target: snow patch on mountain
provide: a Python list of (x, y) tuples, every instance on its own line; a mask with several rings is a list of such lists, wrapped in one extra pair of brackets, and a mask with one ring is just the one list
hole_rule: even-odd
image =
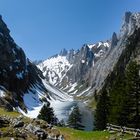
[(74, 91), (77, 85), (77, 83), (73, 83), (75, 84), (72, 84), (70, 89), (68, 91), (69, 93)]
[(2, 90), (0, 90), (0, 97), (5, 97), (5, 92)]
[(99, 58), (104, 56), (105, 52), (106, 53), (110, 46), (110, 41), (102, 42), (101, 41), (96, 44), (91, 45), (93, 44), (89, 44), (87, 45), (90, 49), (91, 50), (93, 51), (95, 58)]
[(101, 47), (102, 44), (104, 47), (110, 47), (110, 45), (109, 41), (106, 42), (99, 42), (96, 44), (87, 44), (87, 45), (90, 49), (94, 48), (98, 48)]
[[(23, 97), (24, 103), (27, 109), (27, 113), (25, 113), (22, 109), (18, 107), (18, 111), (19, 111), (24, 115), (31, 118), (36, 118), (38, 115), (41, 109), (45, 102), (44, 99), (46, 99), (46, 103), (49, 102), (50, 102), (51, 105), (55, 111), (56, 116), (58, 116), (58, 111), (56, 111), (59, 106), (59, 103), (62, 107), (62, 103), (65, 102), (72, 102), (73, 100), (73, 98), (67, 94), (51, 85), (47, 82), (44, 80), (42, 80), (42, 81), (44, 85), (48, 91), (48, 93), (44, 92), (41, 90), (40, 90), (41, 88), (39, 84), (36, 85), (28, 90), (28, 91)], [(49, 98), (48, 99), (47, 94), (49, 94)], [(56, 104), (57, 102), (57, 106), (55, 106)], [(60, 115), (60, 110), (59, 113)]]
[(39, 112), (42, 107), (44, 103), (44, 102), (41, 101), (42, 98), (46, 98), (47, 100), (47, 97), (45, 93), (44, 93), (40, 90), (38, 85), (37, 85), (33, 87), (28, 90), (26, 94), (25, 93), (23, 97), (24, 103), (27, 109), (27, 113), (26, 113), (21, 109), (18, 107), (18, 111), (19, 111), (24, 115), (31, 118), (36, 118), (38, 116)]
[(95, 44), (92, 44), (88, 45), (88, 46), (90, 50), (94, 47), (95, 47)]
[(23, 76), (24, 72), (23, 71), (21, 72), (16, 74), (16, 77), (19, 79), (23, 79)]
[(0, 96), (1, 98), (5, 97), (8, 92), (5, 87), (0, 85)]
[(79, 94), (77, 96), (79, 97), (85, 95), (83, 94), (87, 94), (87, 92), (90, 92), (88, 91), (92, 88), (90, 87), (88, 87), (88, 88), (84, 90)]
[(73, 100), (72, 96), (69, 95), (63, 91), (62, 91), (59, 89), (48, 83), (47, 81), (43, 80), (43, 82), (48, 91), (50, 96), (52, 99), (62, 101), (60, 102), (67, 101), (72, 101)]
[(66, 56), (62, 56), (58, 55), (57, 57), (53, 57), (48, 59), (44, 61), (38, 65), (37, 65), (40, 70), (43, 71), (43, 75), (48, 77), (48, 79), (47, 79), (51, 84), (55, 85), (59, 82), (61, 82), (61, 80), (65, 75), (67, 72), (72, 66), (67, 59)]
[(109, 48), (110, 46), (111, 45), (107, 42), (104, 42), (103, 44), (104, 46)]

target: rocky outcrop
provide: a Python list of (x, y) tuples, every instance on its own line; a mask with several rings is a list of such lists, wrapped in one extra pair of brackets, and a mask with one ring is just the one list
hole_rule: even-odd
[(114, 32), (112, 36), (111, 44), (111, 48), (112, 48), (117, 45), (118, 41), (117, 34)]
[(15, 128), (19, 127), (23, 127), (24, 126), (24, 122), (20, 120), (16, 120), (16, 118), (14, 122), (13, 120), (13, 127)]
[(19, 139), (23, 140), (25, 139), (38, 140), (38, 139), (45, 140), (64, 140), (64, 136), (61, 134), (59, 130), (50, 125), (46, 122), (42, 120), (37, 119), (33, 119), (25, 118), (25, 117), (21, 115), (16, 118), (14, 117), (6, 116), (6, 115), (4, 116), (0, 116), (0, 138), (3, 139), (7, 138), (10, 139)]
[(3, 127), (7, 127), (9, 124), (10, 123), (9, 120), (2, 117), (0, 117), (0, 128)]
[(62, 56), (66, 56), (68, 53), (69, 52), (65, 49), (61, 50), (61, 51), (59, 55)]
[(90, 69), (94, 64), (93, 59), (94, 61), (94, 55), (93, 51), (91, 51), (89, 47), (87, 46), (89, 45), (84, 45), (79, 52), (76, 53), (73, 61), (73, 65), (69, 71), (68, 71), (66, 75), (67, 75), (68, 79), (67, 77), (67, 83), (65, 78), (64, 78), (60, 84), (61, 87), (61, 83), (63, 86), (65, 82), (66, 83), (69, 84), (67, 85), (74, 84), (76, 82), (83, 81), (81, 80), (86, 80), (87, 78), (86, 74), (88, 74), (89, 67)]

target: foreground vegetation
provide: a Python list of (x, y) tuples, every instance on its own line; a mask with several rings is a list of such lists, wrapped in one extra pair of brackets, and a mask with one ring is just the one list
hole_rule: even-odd
[(60, 127), (56, 129), (59, 129), (60, 131), (64, 136), (65, 140), (104, 140), (115, 139), (116, 137), (116, 140), (121, 140), (119, 139), (128, 140), (133, 138), (133, 136), (132, 135), (128, 135), (128, 134), (121, 135), (121, 133), (110, 133), (107, 131), (82, 131), (69, 128)]
[[(107, 131), (89, 131), (91, 132), (76, 130), (71, 128), (61, 127), (55, 127), (51, 130), (48, 129), (48, 126), (47, 128), (47, 132), (52, 133), (54, 136), (54, 132), (56, 134), (62, 134), (64, 136), (65, 140), (109, 140), (111, 138), (116, 138), (116, 140), (120, 140), (120, 138), (128, 140), (129, 139), (133, 137), (132, 135), (122, 135), (119, 133), (111, 133)], [(16, 129), (15, 128), (11, 126), (13, 125), (8, 125), (0, 128), (0, 132), (1, 132), (6, 135), (4, 137), (0, 137), (0, 140), (8, 140), (12, 137), (9, 137), (9, 133), (10, 131), (10, 135), (14, 138), (21, 139), (21, 140), (25, 138), (19, 137), (17, 137), (18, 135), (20, 136), (20, 131), (18, 132), (17, 130), (25, 131), (24, 128), (25, 127)], [(39, 124), (41, 128), (45, 128), (45, 123), (47, 125), (47, 123), (43, 121), (39, 121), (35, 122), (33, 120), (26, 117), (23, 117), (22, 120), (24, 123), (24, 124), (28, 125), (29, 123), (33, 125), (31, 126), (36, 126), (36, 122), (38, 126)], [(16, 112), (9, 112), (2, 108), (0, 108), (0, 117), (5, 116), (7, 116), (14, 119), (18, 118), (21, 114), (15, 111)], [(26, 131), (27, 135), (28, 135), (27, 139), (31, 140), (35, 140), (37, 139), (35, 135)]]
[(0, 116), (6, 115), (7, 116), (13, 117), (17, 117), (21, 114), (16, 111), (7, 111), (3, 108), (0, 108)]

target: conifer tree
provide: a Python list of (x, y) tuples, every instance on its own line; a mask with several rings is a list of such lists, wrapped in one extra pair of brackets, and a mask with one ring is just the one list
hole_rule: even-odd
[(131, 113), (130, 111), (129, 118), (129, 124), (131, 124), (131, 126), (136, 128), (140, 128), (140, 74), (139, 76), (140, 67), (137, 63), (136, 61), (132, 61), (132, 63), (131, 61), (127, 68), (126, 76), (127, 84), (127, 90), (129, 94), (130, 102), (129, 100), (130, 107)]
[(97, 107), (95, 113), (95, 129), (98, 130), (102, 130), (106, 129), (107, 120), (108, 112), (108, 96), (106, 90), (104, 90), (104, 92), (100, 95), (97, 103)]
[(82, 130), (84, 129), (84, 126), (80, 123), (82, 123), (81, 120), (81, 116), (78, 106), (75, 106), (72, 111), (69, 117), (68, 122), (68, 126), (75, 129)]
[(118, 125), (125, 126), (128, 124), (128, 116), (130, 112), (129, 95), (127, 91), (126, 90), (126, 82), (124, 78), (125, 77), (122, 77), (118, 76), (115, 81), (113, 86), (109, 93), (110, 94), (109, 99), (109, 111), (108, 122), (114, 124)]
[(60, 126), (64, 127), (65, 125), (65, 121), (63, 119), (59, 122), (59, 126)]
[(135, 62), (137, 61), (131, 61), (126, 69), (125, 74), (122, 76), (121, 74), (117, 76), (113, 82), (115, 83), (113, 85), (109, 92), (109, 99), (110, 103), (109, 108), (109, 112), (108, 119), (109, 123), (112, 123), (117, 125), (133, 127), (138, 128), (140, 128), (140, 82), (139, 69), (139, 65)]
[(57, 119), (54, 114), (53, 108), (51, 106), (50, 108), (50, 103), (46, 103), (48, 104), (44, 104), (44, 105), (40, 111), (39, 116), (38, 114), (38, 118), (48, 122), (50, 124), (56, 124), (56, 119)]

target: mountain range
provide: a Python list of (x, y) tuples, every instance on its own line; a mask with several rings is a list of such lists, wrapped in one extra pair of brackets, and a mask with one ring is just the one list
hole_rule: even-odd
[(53, 85), (75, 97), (81, 97), (84, 99), (88, 99), (83, 97), (88, 97), (93, 96), (95, 92), (99, 92), (102, 88), (108, 75), (112, 72), (122, 53), (125, 48), (126, 50), (127, 42), (128, 38), (132, 35), (133, 35), (134, 31), (140, 27), (140, 13), (136, 13), (126, 12), (124, 17), (123, 20), (122, 26), (119, 33), (113, 33), (111, 39), (110, 39), (106, 41), (101, 41), (97, 43), (89, 44), (85, 44), (78, 50), (73, 50), (73, 49), (68, 51), (64, 49), (58, 54), (51, 57), (37, 64), (37, 66), (43, 73), (43, 74), (49, 82)]

